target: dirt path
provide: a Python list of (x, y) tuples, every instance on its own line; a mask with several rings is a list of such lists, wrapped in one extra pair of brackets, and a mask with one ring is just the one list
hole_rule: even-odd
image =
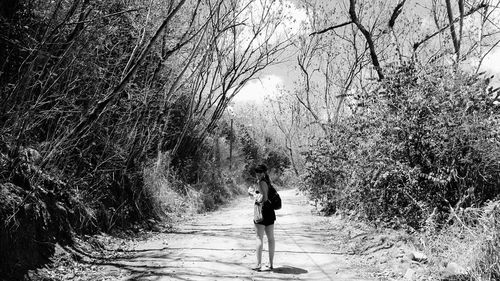
[[(307, 203), (305, 198), (298, 195), (295, 190), (280, 191), (283, 202), (283, 208), (277, 212), (277, 222), (275, 226), (276, 245), (275, 270), (258, 272), (249, 269), (255, 263), (254, 232), (252, 221), (253, 212), (251, 198), (240, 198), (230, 205), (215, 212), (200, 216), (179, 226), (175, 232), (158, 234), (151, 238), (133, 245), (132, 250), (127, 251), (130, 257), (117, 259), (107, 264), (108, 270), (117, 270), (128, 275), (124, 280), (376, 280), (367, 269), (353, 261), (351, 256), (346, 254), (332, 253), (326, 245), (325, 235), (326, 229), (325, 218), (311, 214), (311, 208)], [(267, 241), (265, 243), (262, 262), (267, 263)]]

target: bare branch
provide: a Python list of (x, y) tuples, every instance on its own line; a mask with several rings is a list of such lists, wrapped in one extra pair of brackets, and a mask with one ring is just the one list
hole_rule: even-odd
[[(418, 47), (429, 40), (430, 39), (437, 35), (441, 33), (449, 27), (449, 25), (446, 25), (437, 31), (431, 34), (426, 36), (425, 38), (420, 41), (413, 44), (413, 51), (415, 52)], [(486, 3), (482, 3), (477, 6), (473, 8), (471, 8), (467, 13), (466, 12), (462, 18), (464, 18), (474, 13), (483, 8), (489, 7)], [(460, 18), (453, 19), (453, 23), (459, 22)]]
[(490, 47), (488, 51), (487, 51), (482, 55), (480, 59), (477, 67), (475, 72), (476, 74), (478, 73), (481, 66), (484, 60), (488, 54), (500, 44), (500, 40), (498, 40)]
[(457, 62), (460, 61), (460, 50), (463, 33), (463, 29), (464, 11), (464, 1), (462, 0), (458, 0), (459, 8), (459, 30), (458, 45)]
[(78, 21), (66, 23), (63, 25), (72, 25), (76, 24), (89, 23), (106, 18), (116, 16), (123, 14), (132, 12), (136, 12), (145, 9), (143, 8), (136, 8), (134, 9), (129, 9), (113, 13), (102, 16), (87, 20), (83, 21)]
[(395, 23), (396, 20), (398, 16), (399, 16), (403, 9), (404, 3), (405, 5), (406, 0), (402, 0), (394, 9), (389, 21), (388, 25), (391, 29), (394, 27)]
[(129, 72), (123, 77), (119, 84), (100, 101), (95, 105), (91, 112), (84, 117), (72, 130), (55, 145), (46, 158), (48, 161), (59, 145), (60, 145), (65, 141), (74, 137), (77, 137), (88, 128), (88, 126), (100, 118), (105, 111), (109, 104), (118, 99), (121, 93), (125, 87), (137, 70), (140, 64), (146, 56), (146, 55), (175, 15), (181, 8), (187, 0), (181, 0), (174, 9), (165, 19), (162, 24), (157, 30), (154, 36), (150, 40), (146, 47), (143, 49), (136, 62), (131, 68)]
[[(447, 14), (448, 18), (450, 31), (454, 48), (455, 52), (457, 56), (457, 63), (459, 59), (460, 47), (459, 38), (458, 40), (455, 29), (454, 24), (453, 14), (450, 0), (445, 0), (447, 10)], [(463, 16), (459, 16), (459, 20), (463, 19)]]
[(322, 30), (310, 33), (309, 36), (312, 36), (321, 34), (337, 28), (339, 28), (353, 23), (353, 21), (348, 21), (350, 22), (347, 22), (333, 26), (327, 28)]
[(378, 75), (379, 79), (380, 80), (384, 79), (384, 75), (377, 56), (373, 40), (372, 35), (361, 23), (356, 14), (355, 7), (355, 0), (350, 0), (350, 2), (349, 13), (352, 21), (358, 28), (364, 36), (366, 40), (369, 47), (371, 59), (372, 59), (372, 63)]

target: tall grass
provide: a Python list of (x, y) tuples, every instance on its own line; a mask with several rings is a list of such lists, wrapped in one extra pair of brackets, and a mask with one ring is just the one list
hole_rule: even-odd
[(477, 237), (481, 242), (480, 246), (477, 250), (478, 252), (472, 272), (475, 280), (500, 280), (500, 200), (494, 201), (486, 205), (479, 219), (480, 229), (482, 229), (482, 235)]
[(206, 167), (200, 173), (198, 182), (190, 183), (186, 183), (176, 172), (171, 165), (171, 158), (167, 152), (160, 155), (143, 169), (144, 185), (144, 191), (155, 217), (166, 219), (174, 219), (182, 214), (191, 214), (204, 212), (214, 210), (219, 206), (229, 201), (229, 199), (242, 194), (246, 191), (246, 187), (238, 183), (242, 167), (241, 163), (234, 163), (239, 167), (232, 170), (227, 167), (214, 165), (208, 162), (202, 167)]
[(482, 208), (471, 208), (463, 210), (454, 217), (452, 225), (442, 229), (438, 233), (427, 232), (422, 239), (423, 247), (429, 256), (430, 264), (434, 272), (442, 271), (443, 267), (449, 262), (453, 262), (461, 266), (467, 273), (469, 279), (475, 281), (496, 280), (500, 280), (500, 201), (491, 201)]
[(156, 160), (145, 167), (143, 171), (144, 177), (144, 189), (146, 197), (148, 197), (154, 214), (157, 218), (167, 219), (172, 219), (183, 213), (192, 213), (198, 209), (199, 201), (199, 195), (192, 191), (186, 192), (187, 185), (178, 179), (170, 167), (170, 158), (167, 153), (162, 153)]

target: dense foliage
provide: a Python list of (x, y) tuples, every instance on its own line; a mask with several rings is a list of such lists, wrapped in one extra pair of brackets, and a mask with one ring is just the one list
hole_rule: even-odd
[(241, 146), (241, 150), (246, 162), (245, 165), (242, 176), (247, 182), (254, 182), (255, 174), (253, 170), (258, 164), (265, 164), (268, 168), (270, 172), (274, 174), (273, 180), (280, 181), (280, 178), (286, 168), (289, 168), (291, 163), (289, 158), (281, 146), (273, 142), (272, 138), (268, 137), (268, 136), (264, 138), (264, 144), (260, 144), (257, 139), (252, 133), (252, 128), (248, 128), (243, 125), (241, 125), (239, 129), (239, 141)]
[(499, 106), (494, 102), (496, 92), (488, 85), (488, 80), (478, 75), (455, 73), (448, 69), (436, 68), (418, 72), (410, 66), (398, 69), (380, 84), (369, 91), (358, 95), (353, 106), (354, 113), (332, 129), (333, 133), (329, 138), (319, 139), (306, 154), (307, 164), (306, 183), (305, 187), (315, 199), (323, 203), (326, 212), (353, 211), (371, 221), (379, 223), (406, 224), (418, 229), (423, 226), (432, 213), (437, 224), (449, 222), (449, 215), (471, 206), (478, 207), (483, 205), (489, 200), (498, 199), (500, 182), (498, 175), (500, 171)]
[[(32, 1), (14, 0), (0, 3), (0, 186), (0, 220), (4, 222), (0, 228), (0, 276), (18, 276), (26, 269), (46, 263), (56, 243), (71, 243), (72, 234), (108, 231), (157, 217), (163, 213), (160, 209), (170, 209), (159, 195), (171, 188), (179, 196), (192, 197), (202, 205), (197, 210), (213, 209), (231, 196), (233, 187), (221, 170), (217, 125), (230, 101), (246, 81), (273, 61), (287, 43), (271, 36), (270, 28), (278, 28), (279, 11), (264, 13), (259, 21), (250, 22), (246, 15), (256, 0), (245, 5), (233, 0), (207, 1), (188, 0), (168, 1)], [(252, 47), (249, 52), (241, 52), (245, 44)], [(37, 249), (32, 256), (26, 255), (31, 249)], [(238, 41), (239, 46), (230, 43)]]

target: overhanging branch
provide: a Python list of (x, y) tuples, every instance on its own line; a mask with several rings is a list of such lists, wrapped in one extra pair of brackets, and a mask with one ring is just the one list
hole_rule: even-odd
[[(435, 36), (446, 30), (446, 29), (450, 27), (450, 25), (448, 24), (437, 31), (431, 34), (426, 36), (425, 38), (420, 41), (413, 44), (413, 51), (417, 51), (415, 50), (421, 45), (429, 40)], [(462, 18), (466, 17), (474, 13), (483, 8), (486, 8), (488, 5), (486, 3), (482, 3), (477, 6), (473, 8), (471, 8), (468, 12), (464, 14)], [(461, 17), (461, 15), (453, 20), (453, 24), (459, 21)]]
[(347, 22), (333, 26), (327, 28), (322, 30), (313, 32), (308, 35), (311, 36), (312, 36), (321, 34), (337, 28), (339, 28), (353, 23), (354, 22), (351, 21)]
[(390, 19), (388, 24), (389, 28), (393, 28), (395, 24), (395, 22), (398, 16), (399, 16), (403, 9), (404, 3), (405, 5), (406, 0), (404, 0), (399, 3), (398, 4), (393, 11), (393, 12)]
[(364, 36), (368, 45), (370, 52), (370, 56), (372, 60), (372, 63), (378, 75), (379, 79), (380, 80), (384, 79), (384, 75), (377, 56), (374, 43), (373, 40), (372, 35), (361, 23), (359, 19), (356, 14), (355, 7), (355, 0), (350, 0), (349, 14), (352, 21), (358, 28)]

